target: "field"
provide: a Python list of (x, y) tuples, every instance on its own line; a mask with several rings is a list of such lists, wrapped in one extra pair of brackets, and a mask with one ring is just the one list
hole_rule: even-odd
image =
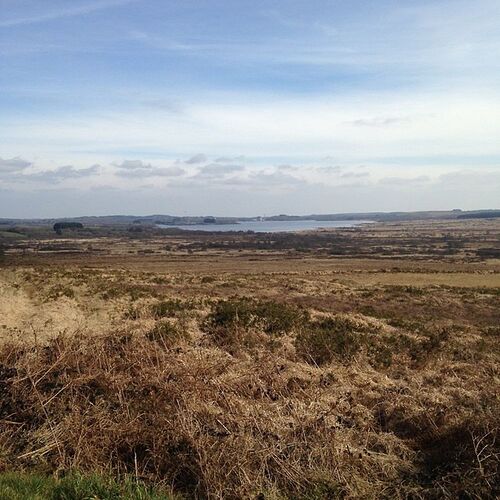
[(96, 227), (57, 235), (44, 227), (13, 227), (0, 230), (4, 250), (0, 271), (0, 471), (60, 477), (71, 472), (138, 481), (170, 496), (193, 498), (416, 498), (496, 498), (500, 493), (498, 427), (499, 417), (500, 277), (500, 219), (377, 223), (356, 228), (295, 234), (201, 233), (142, 226)]

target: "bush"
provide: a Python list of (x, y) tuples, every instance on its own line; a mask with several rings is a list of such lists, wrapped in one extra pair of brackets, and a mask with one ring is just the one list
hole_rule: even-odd
[(157, 342), (165, 347), (171, 347), (175, 345), (180, 341), (189, 339), (189, 336), (186, 330), (182, 329), (177, 325), (173, 324), (168, 321), (161, 321), (156, 323), (156, 324), (146, 335), (149, 340)]
[(207, 317), (204, 323), (203, 327), (205, 331), (212, 332), (218, 328), (233, 329), (236, 327), (262, 329), (265, 333), (278, 336), (284, 334), (289, 333), (295, 328), (300, 326), (308, 319), (308, 315), (307, 311), (285, 304), (279, 303), (272, 301), (257, 301), (246, 298), (236, 298), (238, 299), (223, 300), (216, 303), (212, 308), (211, 312)]
[(72, 286), (61, 284), (56, 284), (49, 289), (46, 296), (45, 300), (47, 301), (56, 300), (63, 297), (66, 297), (71, 299), (75, 297), (74, 289), (70, 287)]
[(256, 318), (261, 321), (265, 332), (272, 335), (279, 335), (289, 333), (295, 328), (303, 324), (309, 317), (308, 312), (302, 309), (299, 309), (292, 306), (271, 301), (258, 303), (254, 310)]
[(444, 327), (431, 330), (429, 330), (422, 332), (424, 338), (419, 342), (414, 342), (409, 349), (409, 354), (412, 360), (418, 363), (424, 363), (441, 348), (443, 343), (449, 338), (450, 334), (449, 328)]
[(299, 334), (296, 339), (296, 346), (297, 352), (304, 360), (319, 365), (325, 364), (330, 362), (336, 358), (342, 361), (350, 359), (355, 354), (359, 351), (362, 343), (360, 334), (354, 330), (356, 326), (354, 322), (348, 318), (336, 317), (309, 322), (306, 326)]
[(187, 305), (181, 301), (177, 299), (168, 299), (156, 303), (151, 306), (150, 310), (153, 317), (157, 319), (176, 316), (179, 313), (185, 311)]
[(375, 343), (371, 343), (368, 347), (368, 351), (370, 364), (376, 368), (387, 368), (392, 365), (393, 357), (393, 353), (392, 346)]

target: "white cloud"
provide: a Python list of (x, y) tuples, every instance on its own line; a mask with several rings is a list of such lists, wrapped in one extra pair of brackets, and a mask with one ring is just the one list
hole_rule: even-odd
[(2, 161), (0, 161), (0, 179), (14, 187), (19, 184), (23, 185), (27, 184), (53, 184), (62, 182), (67, 180), (87, 178), (98, 174), (101, 170), (100, 165), (95, 165), (85, 168), (76, 168), (71, 165), (62, 166), (50, 169), (36, 169), (33, 163), (17, 158), (10, 162), (10, 169), (6, 170), (2, 169), (1, 165)]
[(346, 123), (357, 126), (374, 127), (385, 127), (393, 125), (399, 125), (406, 124), (411, 122), (411, 118), (407, 117), (372, 117), (368, 118), (360, 118)]
[(19, 157), (8, 159), (4, 159), (0, 158), (0, 175), (7, 173), (20, 172), (32, 165), (31, 163)]
[(203, 163), (207, 161), (207, 157), (205, 154), (201, 153), (196, 155), (195, 155), (184, 162), (187, 164), (196, 164)]
[(221, 177), (233, 173), (237, 172), (241, 172), (245, 170), (245, 166), (241, 165), (233, 164), (224, 164), (212, 163), (202, 167), (199, 171), (198, 175), (205, 177)]
[(215, 163), (241, 163), (245, 161), (246, 157), (243, 155), (237, 155), (239, 156), (227, 157), (219, 157), (215, 159)]
[(142, 160), (124, 160), (120, 163), (114, 162), (113, 165), (121, 169), (131, 170), (144, 169), (151, 169), (153, 165), (144, 163)]
[(425, 184), (431, 182), (430, 176), (422, 175), (415, 177), (386, 177), (379, 179), (378, 184), (381, 185), (399, 186), (406, 187)]
[(183, 175), (187, 172), (185, 170), (179, 167), (175, 166), (159, 168), (149, 168), (145, 169), (143, 168), (131, 170), (121, 170), (117, 172), (118, 176), (129, 178), (161, 177), (178, 177)]
[(95, 165), (85, 168), (76, 168), (73, 166), (69, 165), (67, 166), (62, 166), (53, 170), (45, 170), (31, 173), (23, 176), (23, 179), (30, 181), (40, 181), (44, 183), (58, 183), (70, 179), (79, 179), (84, 178), (98, 174), (101, 168), (100, 165)]

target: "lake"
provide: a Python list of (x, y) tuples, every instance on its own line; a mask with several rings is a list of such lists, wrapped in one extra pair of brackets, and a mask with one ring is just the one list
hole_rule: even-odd
[(231, 224), (198, 224), (178, 226), (168, 225), (157, 225), (163, 228), (177, 228), (185, 230), (194, 231), (225, 232), (246, 231), (275, 233), (276, 232), (292, 232), (321, 229), (354, 227), (363, 224), (370, 223), (371, 221), (360, 220), (336, 221), (295, 220), (297, 221), (243, 221), (239, 223)]

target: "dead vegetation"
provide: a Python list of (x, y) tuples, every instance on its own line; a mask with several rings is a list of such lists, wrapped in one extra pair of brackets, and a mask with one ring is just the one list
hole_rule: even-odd
[[(0, 350), (0, 391), (1, 467), (51, 471), (74, 470), (133, 475), (190, 497), (339, 498), (457, 498), (494, 498), (498, 492), (497, 395), (497, 337), (479, 337), (489, 347), (475, 353), (482, 359), (479, 365), (453, 359), (463, 340), (459, 332), (405, 332), (368, 317), (323, 315), (313, 320), (301, 310), (282, 304), (238, 299), (215, 302), (200, 320), (198, 333), (194, 337), (188, 333), (188, 320), (158, 313), (158, 307), (149, 308), (150, 318), (132, 319), (132, 324), (152, 321), (154, 326), (141, 333), (136, 327), (102, 335), (60, 335), (41, 345), (4, 342)], [(175, 301), (174, 313), (182, 307)]]

